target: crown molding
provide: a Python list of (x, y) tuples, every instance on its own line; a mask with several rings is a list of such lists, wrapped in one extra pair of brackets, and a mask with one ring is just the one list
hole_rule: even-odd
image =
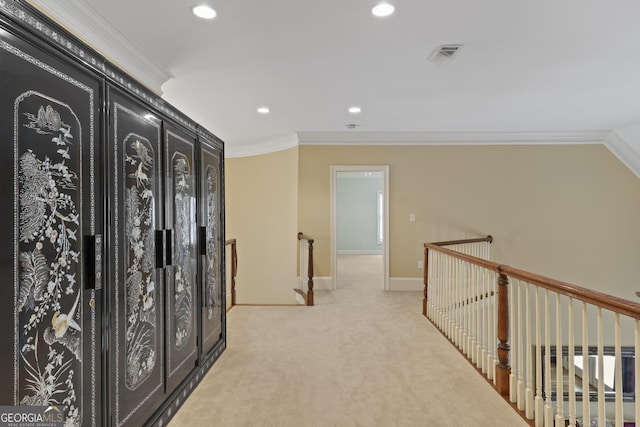
[(136, 78), (139, 82), (158, 95), (162, 95), (161, 86), (172, 77), (171, 73), (158, 64), (145, 53), (134, 45), (98, 13), (81, 0), (26, 0), (30, 4), (65, 28), (126, 72)]
[(225, 144), (225, 158), (246, 157), (267, 154), (299, 146), (298, 134), (294, 133), (289, 134), (264, 141), (251, 143), (246, 143), (239, 145), (235, 145), (233, 142)]
[(602, 131), (588, 132), (345, 132), (298, 132), (299, 145), (523, 145), (602, 144), (609, 132)]
[(606, 138), (604, 144), (625, 166), (639, 178), (640, 178), (640, 153), (615, 131), (612, 131)]

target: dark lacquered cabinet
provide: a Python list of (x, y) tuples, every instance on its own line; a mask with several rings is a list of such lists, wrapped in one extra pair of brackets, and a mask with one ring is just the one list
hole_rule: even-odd
[(102, 230), (99, 156), (101, 131), (99, 109), (101, 94), (100, 80), (0, 29), (0, 114), (2, 121), (0, 128), (0, 199), (3, 205), (0, 271), (3, 278), (3, 289), (0, 301), (0, 363), (4, 384), (0, 389), (0, 400), (7, 405), (45, 405), (51, 402), (64, 405), (66, 417), (72, 425), (90, 425), (98, 421), (101, 382), (101, 321), (100, 316), (102, 293), (95, 290), (95, 282), (89, 283), (88, 272), (95, 270), (95, 261), (86, 257), (85, 248)]
[(0, 200), (5, 208), (0, 216), (4, 244), (0, 248), (0, 274), (5, 280), (0, 306), (0, 371), (6, 384), (0, 388), (0, 405), (61, 406), (68, 426), (122, 426), (165, 425), (226, 347), (224, 280), (224, 150), (222, 142), (60, 29), (21, 1), (0, 0)]
[(111, 398), (115, 425), (141, 425), (149, 411), (157, 408), (165, 394), (164, 351), (165, 332), (164, 327), (164, 276), (162, 266), (162, 238), (164, 201), (162, 163), (162, 123), (146, 109), (118, 90), (110, 89), (108, 93), (110, 117), (109, 129), (108, 162), (110, 171), (108, 209), (111, 224), (108, 243), (110, 264), (108, 290), (110, 297), (110, 382), (112, 386)]
[(223, 180), (223, 170), (222, 143), (216, 139), (203, 134), (200, 136), (199, 155), (200, 170), (199, 177), (200, 181), (199, 190), (199, 217), (198, 221), (201, 245), (200, 249), (201, 263), (201, 271), (200, 278), (202, 297), (201, 329), (202, 342), (201, 347), (203, 353), (207, 354), (222, 337), (223, 333), (222, 327), (225, 315), (224, 304), (225, 298), (223, 284), (223, 271), (221, 261), (223, 257), (225, 243), (222, 237), (222, 220), (224, 216), (224, 209), (222, 196)]
[(198, 356), (197, 337), (197, 324), (198, 310), (196, 212), (196, 172), (195, 165), (196, 137), (167, 123), (165, 127), (164, 168), (166, 202), (164, 206), (165, 216), (166, 258), (165, 262), (167, 306), (166, 324), (167, 386), (170, 391), (194, 368)]

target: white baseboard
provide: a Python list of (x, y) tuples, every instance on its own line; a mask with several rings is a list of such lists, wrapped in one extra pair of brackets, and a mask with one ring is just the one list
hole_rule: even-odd
[[(389, 280), (389, 291), (423, 291), (424, 287), (423, 280), (422, 278), (407, 278), (391, 277)], [(333, 290), (332, 285), (332, 277), (313, 277), (314, 285), (314, 290)]]
[(424, 287), (423, 278), (410, 278), (394, 277), (389, 278), (389, 291), (423, 291)]
[[(332, 281), (331, 277), (315, 277), (313, 278), (314, 286), (314, 290), (333, 290), (332, 285)], [(297, 280), (300, 280), (299, 276)], [(305, 278), (305, 282), (306, 284), (306, 280)]]
[(337, 250), (336, 253), (338, 255), (380, 255), (384, 254), (382, 250)]

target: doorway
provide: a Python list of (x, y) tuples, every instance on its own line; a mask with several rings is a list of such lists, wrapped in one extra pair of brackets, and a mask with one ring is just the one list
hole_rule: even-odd
[(331, 234), (331, 260), (332, 288), (336, 289), (346, 282), (360, 286), (364, 285), (389, 290), (388, 250), (389, 246), (388, 237), (388, 166), (382, 165), (340, 166), (331, 166), (331, 209), (332, 213)]

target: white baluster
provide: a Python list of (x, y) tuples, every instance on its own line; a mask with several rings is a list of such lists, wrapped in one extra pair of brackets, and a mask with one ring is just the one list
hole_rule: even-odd
[(482, 292), (484, 299), (481, 306), (482, 308), (482, 335), (481, 342), (482, 346), (481, 367), (483, 374), (488, 375), (487, 362), (488, 325), (489, 307), (490, 301), (487, 278), (489, 273), (486, 269), (482, 268)]
[(442, 320), (443, 292), (442, 281), (443, 283), (443, 257), (439, 252), (435, 252), (436, 257), (434, 261), (436, 262), (436, 291), (435, 310), (434, 316), (436, 316), (436, 324), (438, 328), (442, 331)]
[(492, 359), (490, 368), (492, 371), (492, 376), (494, 385), (498, 384), (497, 383), (496, 371), (498, 363), (499, 363), (497, 355), (497, 332), (498, 310), (498, 302), (497, 281), (498, 277), (496, 272), (492, 272), (492, 277), (491, 284), (493, 296), (492, 318), (492, 322), (491, 331), (492, 337), (490, 342), (490, 346), (492, 354)]
[(475, 354), (475, 349), (473, 337), (474, 337), (475, 317), (473, 310), (475, 306), (473, 299), (474, 297), (474, 292), (472, 274), (474, 264), (466, 263), (467, 291), (467, 297), (465, 303), (467, 307), (467, 327), (466, 331), (467, 335), (466, 343), (467, 351), (467, 356), (473, 363), (475, 359), (474, 352)]
[(442, 253), (440, 262), (441, 264), (441, 283), (440, 290), (441, 294), (440, 303), (440, 329), (446, 336), (447, 330), (446, 322), (448, 321), (446, 315), (447, 304), (448, 298), (448, 275), (449, 273), (447, 268), (448, 264), (447, 257)]
[(493, 379), (493, 385), (496, 385), (497, 380), (496, 378), (497, 354), (496, 344), (498, 341), (497, 335), (498, 333), (497, 328), (498, 324), (497, 305), (497, 291), (496, 286), (497, 276), (493, 270), (491, 273), (491, 279), (489, 282), (489, 291), (491, 294), (491, 303), (489, 306), (489, 327), (488, 331), (489, 339), (487, 342), (487, 370), (489, 379)]
[[(634, 363), (635, 377), (634, 388), (636, 391), (636, 393), (640, 393), (640, 320), (636, 319), (635, 321), (634, 346)], [(635, 401), (635, 419), (636, 423), (640, 423), (640, 396), (636, 394)]]
[(442, 284), (443, 280), (443, 272), (442, 257), (439, 252), (435, 252), (436, 256), (436, 281), (437, 285), (436, 290), (437, 294), (436, 295), (435, 307), (436, 311), (434, 314), (436, 317), (436, 323), (439, 329), (442, 331), (442, 316), (443, 294)]
[(535, 322), (536, 344), (535, 348), (536, 354), (536, 385), (535, 408), (535, 427), (544, 427), (544, 404), (542, 384), (543, 384), (542, 377), (543, 376), (542, 369), (542, 350), (541, 315), (539, 292), (539, 288), (535, 286)]
[(453, 303), (453, 296), (454, 292), (453, 283), (453, 264), (451, 259), (447, 254), (446, 259), (447, 264), (446, 268), (447, 278), (446, 287), (447, 299), (445, 308), (446, 312), (446, 335), (450, 340), (452, 337), (451, 333), (453, 326), (453, 322), (451, 316), (451, 306)]
[(518, 399), (518, 374), (520, 367), (520, 360), (518, 356), (520, 352), (519, 339), (520, 327), (520, 309), (519, 286), (519, 281), (512, 279), (510, 281), (509, 302), (510, 311), (509, 322), (509, 333), (511, 372), (509, 379), (509, 398), (512, 403), (517, 403)]
[(545, 421), (544, 423), (545, 427), (553, 427), (554, 416), (553, 409), (551, 402), (551, 364), (550, 331), (550, 318), (549, 301), (548, 290), (545, 288), (545, 317), (544, 315), (545, 323), (545, 364), (544, 368), (545, 384), (545, 408), (544, 415)]
[(477, 265), (475, 268), (476, 294), (477, 296), (476, 307), (476, 333), (475, 337), (476, 343), (476, 367), (482, 370), (482, 307), (484, 303), (484, 299), (482, 296), (482, 274), (483, 268)]
[(460, 296), (459, 302), (460, 322), (460, 327), (458, 340), (460, 349), (462, 350), (463, 354), (468, 355), (466, 343), (467, 335), (467, 307), (466, 300), (468, 284), (466, 282), (466, 265), (464, 261), (459, 260), (459, 270)]
[(597, 311), (597, 360), (598, 394), (598, 399), (597, 403), (598, 411), (598, 427), (605, 427), (605, 406), (604, 383), (604, 368), (603, 345), (602, 316), (602, 308), (598, 306)]
[(449, 308), (451, 310), (450, 323), (450, 327), (449, 336), (451, 340), (455, 343), (455, 334), (457, 318), (457, 313), (455, 309), (457, 300), (457, 293), (458, 291), (456, 278), (456, 261), (454, 258), (450, 258), (450, 277), (451, 296)]
[(477, 328), (478, 322), (478, 293), (477, 270), (478, 266), (474, 264), (469, 264), (470, 290), (470, 299), (469, 303), (470, 307), (470, 354), (472, 363), (477, 366), (478, 357), (477, 340), (478, 332)]
[(582, 383), (583, 396), (582, 400), (583, 404), (583, 420), (590, 424), (590, 381), (590, 363), (588, 341), (588, 316), (587, 303), (583, 301), (582, 318), (582, 350), (583, 360)]
[(460, 262), (458, 259), (454, 259), (454, 274), (455, 298), (454, 304), (455, 316), (454, 315), (455, 323), (454, 338), (454, 342), (459, 349), (460, 347), (460, 340), (459, 340), (461, 328), (461, 315), (462, 310), (460, 308), (461, 292), (462, 292), (460, 276)]
[(526, 364), (526, 378), (525, 401), (526, 399), (525, 408), (525, 417), (530, 420), (534, 419), (534, 395), (533, 382), (532, 349), (531, 334), (530, 293), (530, 284), (526, 281), (525, 288), (525, 342)]
[(559, 293), (556, 293), (556, 314), (555, 318), (556, 322), (556, 427), (565, 427), (564, 406), (563, 367), (563, 354), (562, 329), (561, 306), (561, 298)]
[(498, 350), (497, 346), (498, 338), (498, 274), (494, 272), (492, 281), (491, 286), (493, 286), (493, 293), (494, 297), (493, 302), (493, 327), (490, 329), (493, 335), (493, 339), (491, 342), (491, 350), (493, 353), (493, 365), (490, 367), (493, 371), (493, 384), (495, 385), (497, 382), (496, 369), (498, 369)]
[[(575, 427), (576, 423), (576, 401), (575, 386), (576, 388), (575, 379), (575, 363), (574, 358), (575, 354), (574, 321), (574, 314), (573, 299), (569, 297), (568, 314), (568, 365), (569, 385), (568, 383), (569, 391), (569, 403), (568, 407), (569, 423), (570, 427)], [(587, 402), (589, 400), (583, 400), (583, 402)]]
[(620, 313), (615, 313), (614, 329), (615, 351), (615, 378), (614, 382), (615, 388), (615, 423), (616, 427), (623, 427), (623, 395), (622, 372), (621, 340), (620, 333)]
[(517, 354), (513, 357), (518, 359), (517, 374), (517, 406), (520, 411), (525, 411), (525, 386), (524, 375), (525, 371), (524, 362), (524, 356), (525, 350), (524, 345), (525, 339), (523, 327), (526, 320), (523, 316), (522, 304), (523, 284), (518, 280), (518, 307), (517, 316), (518, 320), (517, 341)]
[(451, 323), (451, 328), (450, 337), (457, 347), (457, 340), (459, 328), (458, 317), (459, 313), (457, 309), (457, 305), (459, 298), (458, 272), (457, 265), (457, 259), (452, 258), (452, 278), (451, 282), (453, 288), (451, 310), (452, 310)]

